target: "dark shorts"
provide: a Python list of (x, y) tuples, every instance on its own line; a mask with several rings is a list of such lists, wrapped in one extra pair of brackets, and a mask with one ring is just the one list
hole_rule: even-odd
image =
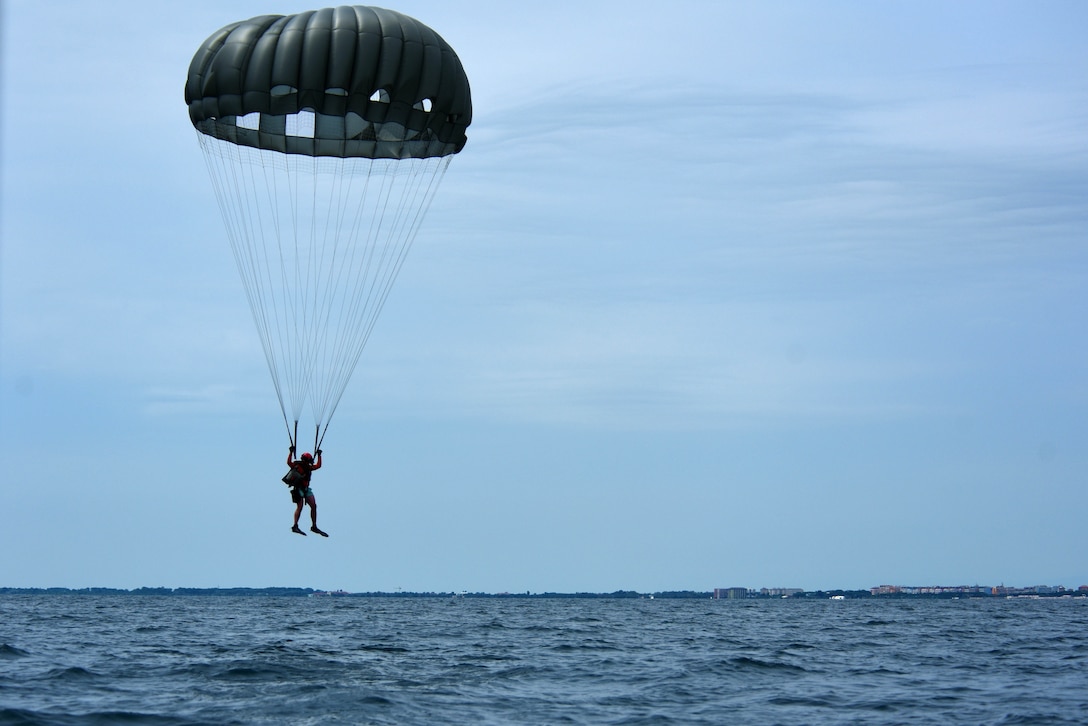
[(291, 487), (291, 494), (292, 502), (296, 504), (303, 502), (309, 497), (313, 497), (313, 492), (309, 486), (300, 488), (298, 487)]

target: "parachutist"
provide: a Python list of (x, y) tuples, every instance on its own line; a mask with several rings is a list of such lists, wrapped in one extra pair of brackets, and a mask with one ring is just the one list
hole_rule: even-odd
[(305, 536), (305, 532), (300, 529), (298, 525), (304, 504), (309, 505), (312, 526), (311, 531), (327, 538), (328, 534), (317, 527), (317, 510), (316, 499), (310, 486), (312, 472), (320, 468), (322, 464), (322, 450), (316, 449), (317, 456), (316, 461), (309, 452), (305, 452), (298, 461), (294, 459), (295, 446), (290, 446), (286, 464), (291, 468), (289, 474), (284, 478), (291, 488), (292, 501), (296, 504), (293, 521), (292, 532)]

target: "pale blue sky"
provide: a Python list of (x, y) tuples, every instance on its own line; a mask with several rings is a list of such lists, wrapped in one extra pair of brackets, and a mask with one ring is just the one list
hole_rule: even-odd
[(325, 439), (326, 465), (314, 481), (327, 540), (289, 534), (292, 505), (281, 482), (287, 437), (181, 93), (191, 55), (210, 33), (233, 20), (318, 7), (292, 0), (109, 2), (8, 0), (3, 5), (2, 205), (0, 215), (0, 431), (11, 470), (0, 586), (302, 586), (354, 590), (584, 591), (949, 584), (1088, 584), (1084, 515), (1088, 508), (1088, 54), (1088, 6), (1081, 2), (583, 2), (533, 3), (407, 1), (393, 7), (435, 28), (458, 52), (473, 85), (474, 119)]

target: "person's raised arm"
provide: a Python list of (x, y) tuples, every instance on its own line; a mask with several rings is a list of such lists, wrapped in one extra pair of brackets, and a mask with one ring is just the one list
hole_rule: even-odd
[(295, 448), (292, 444), (289, 449), (286, 462), (289, 467), (293, 466), (294, 461), (293, 456), (295, 452)]

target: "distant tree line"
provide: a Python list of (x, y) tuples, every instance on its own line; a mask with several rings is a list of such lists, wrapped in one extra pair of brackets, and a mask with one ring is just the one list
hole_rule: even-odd
[[(0, 587), (0, 595), (40, 594), (75, 595), (177, 596), (256, 597), (301, 597), (316, 596), (368, 598), (457, 598), (500, 599), (712, 599), (713, 591), (665, 591), (650, 593), (641, 593), (631, 590), (619, 590), (607, 593), (580, 592), (576, 593), (544, 592), (501, 593), (465, 592), (370, 592), (350, 593), (341, 591), (333, 592), (296, 587), (236, 588), (192, 588), (144, 587), (130, 589), (89, 587), (91, 588), (22, 588)], [(779, 599), (824, 600), (832, 598), (853, 599), (935, 599), (1004, 597), (1005, 593), (994, 594), (988, 591), (965, 592), (911, 593), (896, 592), (875, 594), (868, 590), (835, 590), (799, 591), (786, 596), (765, 594), (750, 589), (744, 599)], [(1062, 590), (1039, 592), (1035, 597), (1086, 596), (1085, 591)]]
[(172, 596), (213, 596), (242, 597), (259, 596), (263, 597), (308, 596), (316, 591), (310, 588), (271, 587), (267, 588), (186, 588), (144, 587), (133, 589), (105, 588), (94, 587), (88, 588), (20, 588), (0, 587), (0, 595), (9, 594), (50, 594), (73, 595), (89, 594), (98, 595)]

